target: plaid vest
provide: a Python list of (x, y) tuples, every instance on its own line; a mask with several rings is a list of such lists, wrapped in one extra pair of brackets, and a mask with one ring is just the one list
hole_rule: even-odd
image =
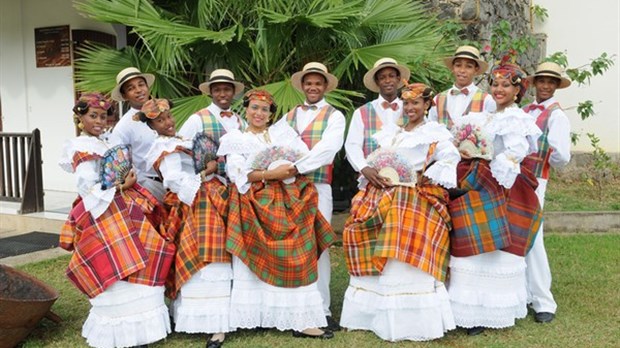
[(532, 171), (533, 174), (538, 178), (548, 179), (550, 170), (549, 158), (553, 150), (550, 146), (548, 140), (548, 135), (549, 131), (548, 124), (549, 119), (554, 110), (560, 109), (560, 105), (556, 102), (551, 105), (547, 108), (543, 110), (537, 118), (536, 123), (543, 133), (538, 140), (538, 152), (528, 155), (523, 161), (523, 165)]
[[(375, 139), (372, 138), (372, 135), (376, 133), (382, 126), (381, 119), (377, 115), (376, 111), (370, 102), (359, 108), (362, 122), (364, 127), (363, 135), (364, 139), (362, 149), (363, 149), (364, 157), (366, 157), (371, 153), (378, 148), (378, 144), (377, 144)], [(399, 120), (399, 125), (404, 125), (407, 121), (407, 117), (403, 114)]]
[[(227, 132), (222, 125), (212, 113), (206, 108), (196, 112), (201, 117), (203, 125), (203, 132), (208, 135), (219, 145), (219, 139)], [(226, 177), (225, 168), (225, 156), (220, 156), (222, 157), (218, 157), (217, 164), (217, 169), (216, 174)]]
[[(302, 141), (311, 149), (322, 139), (322, 135), (327, 126), (329, 117), (336, 109), (330, 105), (326, 105), (319, 110), (318, 114), (312, 122), (300, 134)], [(316, 183), (324, 183), (331, 184), (332, 180), (333, 163), (319, 168), (314, 171), (305, 174), (309, 179)], [(292, 128), (297, 132), (297, 118), (296, 116), (298, 108), (296, 108), (287, 113), (287, 121)]]
[[(438, 123), (446, 125), (448, 129), (451, 129), (453, 125), (453, 122), (447, 110), (447, 97), (450, 90), (448, 90), (441, 93), (437, 96), (437, 109)], [(465, 115), (471, 112), (482, 112), (484, 107), (484, 100), (488, 94), (480, 89), (478, 89), (473, 95), (470, 103), (467, 107), (463, 114)]]

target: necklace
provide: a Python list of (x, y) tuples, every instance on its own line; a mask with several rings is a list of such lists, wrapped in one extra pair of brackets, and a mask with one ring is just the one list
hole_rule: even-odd
[(268, 132), (268, 128), (266, 128), (261, 131), (254, 131), (249, 128), (246, 130), (255, 136), (260, 140), (261, 140), (261, 136), (265, 143), (270, 144), (271, 144), (271, 139)]

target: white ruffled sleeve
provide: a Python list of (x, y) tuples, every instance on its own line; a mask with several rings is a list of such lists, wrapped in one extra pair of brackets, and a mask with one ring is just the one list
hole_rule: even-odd
[(184, 169), (181, 156), (186, 155), (177, 152), (173, 152), (165, 156), (160, 163), (159, 169), (163, 177), (163, 183), (164, 187), (177, 194), (180, 200), (184, 203), (191, 206), (200, 187), (201, 183), (201, 179), (199, 174), (195, 174)]
[(377, 143), (379, 147), (383, 147), (383, 148), (391, 146), (395, 136), (396, 136), (401, 128), (395, 124), (389, 123), (383, 125), (381, 129), (371, 136)]
[(424, 176), (428, 177), (435, 184), (441, 185), (446, 188), (455, 188), (457, 185), (457, 166), (461, 158), (457, 149), (454, 145), (451, 140), (442, 140), (437, 143), (437, 146), (432, 159), (435, 161), (431, 166), (426, 169)]
[(240, 194), (244, 194), (250, 189), (251, 184), (248, 180), (248, 175), (254, 170), (249, 167), (249, 162), (244, 155), (235, 153), (231, 153), (226, 156), (226, 171), (227, 175), (231, 181), (235, 184)]
[(537, 151), (537, 141), (542, 132), (536, 125), (534, 119), (528, 114), (517, 108), (511, 108), (506, 110), (504, 114), (499, 114), (487, 127), (488, 132), (495, 135), (495, 147), (496, 152), (494, 158), (490, 163), (491, 172), (493, 176), (500, 184), (506, 188), (511, 188), (517, 176), (520, 172), (520, 162), (530, 153)]
[(113, 199), (116, 191), (116, 186), (102, 191), (99, 179), (99, 164), (97, 160), (81, 162), (75, 169), (75, 173), (77, 180), (77, 188), (79, 196), (82, 198), (85, 209), (90, 212), (94, 219), (98, 218), (108, 208), (110, 203)]

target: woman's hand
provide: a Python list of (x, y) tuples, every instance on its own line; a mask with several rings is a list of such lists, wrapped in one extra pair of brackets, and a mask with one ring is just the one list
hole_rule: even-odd
[(208, 162), (205, 169), (203, 170), (204, 176), (207, 176), (216, 172), (217, 170), (217, 162), (216, 160), (212, 160)]
[(459, 152), (461, 156), (461, 158), (467, 160), (472, 159), (472, 156), (465, 150), (459, 150)]
[(283, 180), (291, 177), (295, 175), (296, 171), (295, 167), (290, 164), (283, 164), (273, 169), (266, 171), (266, 175), (265, 180)]
[(393, 186), (390, 180), (380, 175), (376, 169), (368, 166), (361, 170), (362, 175), (373, 185), (379, 188), (383, 188)]
[(125, 177), (124, 179), (124, 183), (120, 185), (120, 191), (125, 190), (132, 187), (137, 181), (137, 177), (135, 173), (134, 169), (131, 169)]

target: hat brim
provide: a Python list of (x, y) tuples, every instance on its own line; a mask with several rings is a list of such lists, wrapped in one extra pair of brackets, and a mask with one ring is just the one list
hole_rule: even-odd
[(488, 63), (482, 60), (473, 58), (474, 57), (462, 56), (457, 55), (455, 56), (447, 57), (442, 59), (444, 63), (451, 71), (452, 69), (454, 60), (458, 58), (468, 59), (474, 61), (478, 64), (479, 68), (478, 73), (474, 76), (478, 76), (483, 74), (487, 72), (489, 65)]
[(526, 78), (532, 86), (534, 85), (534, 81), (535, 77), (540, 76), (546, 76), (558, 79), (560, 82), (557, 88), (557, 89), (561, 89), (566, 88), (570, 86), (572, 82), (568, 79), (564, 77), (559, 76), (549, 73), (538, 73), (540, 74), (536, 74), (528, 76)]
[(391, 63), (386, 63), (373, 68), (364, 75), (363, 82), (366, 88), (373, 92), (380, 93), (380, 88), (374, 78), (375, 74), (380, 70), (386, 68), (393, 68), (399, 71), (401, 77), (398, 84), (397, 88), (400, 88), (404, 86), (403, 80), (408, 81), (411, 73), (409, 68), (405, 66)]
[(336, 89), (338, 84), (338, 79), (335, 75), (321, 71), (315, 70), (311, 70), (309, 71), (299, 71), (295, 73), (291, 76), (291, 83), (294, 88), (302, 92), (303, 92), (302, 84), (302, 80), (305, 75), (315, 73), (313, 74), (318, 74), (323, 76), (327, 81), (327, 86), (325, 92), (326, 93)]
[(224, 79), (216, 79), (214, 80), (202, 83), (199, 86), (200, 91), (204, 94), (208, 96), (211, 96), (210, 90), (210, 86), (213, 84), (218, 83), (225, 83), (232, 84), (234, 87), (234, 95), (237, 96), (244, 92), (245, 87), (243, 83), (237, 81), (233, 81)]
[(140, 77), (144, 78), (150, 90), (155, 80), (155, 76), (152, 74), (146, 73), (142, 73), (144, 74), (139, 74), (132, 77), (115, 86), (111, 93), (111, 98), (114, 100), (119, 101), (123, 101), (127, 100), (122, 97), (121, 89), (122, 85), (136, 78)]

